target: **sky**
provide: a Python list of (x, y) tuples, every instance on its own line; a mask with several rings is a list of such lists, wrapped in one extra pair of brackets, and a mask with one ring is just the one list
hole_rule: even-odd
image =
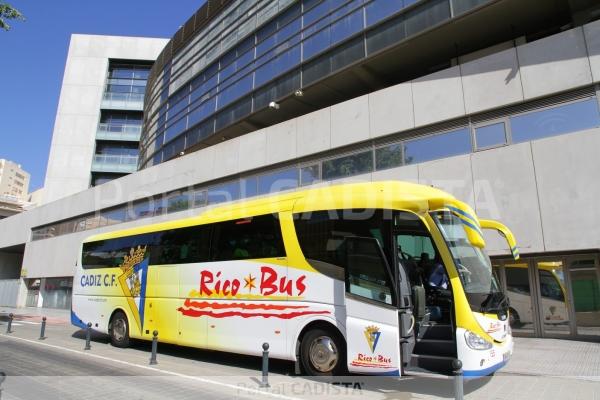
[(157, 37), (170, 38), (204, 2), (204, 0), (105, 0), (95, 1), (57, 0), (51, 1), (29, 0), (9, 0), (9, 4), (18, 9), (26, 18), (25, 22), (12, 21), (10, 32), (0, 31), (0, 157), (19, 163), (31, 176), (30, 192), (43, 186), (49, 150), (70, 37), (72, 33), (89, 34)]

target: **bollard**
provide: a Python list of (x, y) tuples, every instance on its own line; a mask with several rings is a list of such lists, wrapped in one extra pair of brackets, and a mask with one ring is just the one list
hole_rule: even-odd
[(45, 338), (46, 319), (45, 315), (42, 319), (41, 329), (40, 334), (39, 340), (44, 340)]
[(157, 363), (157, 351), (158, 335), (158, 331), (154, 329), (153, 333), (152, 344), (151, 357), (149, 363), (151, 365), (156, 365)]
[(88, 322), (86, 332), (86, 342), (84, 350), (91, 350), (91, 343), (90, 345), (91, 337), (91, 331), (92, 323), (90, 322)]
[(452, 363), (453, 370), (454, 376), (454, 394), (456, 400), (463, 400), (464, 396), (463, 379), (462, 363), (459, 359), (455, 359)]
[(12, 333), (11, 327), (12, 329), (12, 324), (14, 316), (14, 314), (12, 313), (10, 313), (8, 322), (7, 329), (6, 333), (8, 334)]
[(6, 373), (2, 371), (0, 371), (0, 400), (2, 396), (2, 390), (3, 390), (1, 386), (4, 381), (5, 381), (6, 377)]
[(259, 387), (263, 388), (267, 388), (271, 386), (269, 385), (268, 380), (268, 354), (269, 344), (265, 342), (262, 346), (263, 350), (262, 365), (262, 380)]

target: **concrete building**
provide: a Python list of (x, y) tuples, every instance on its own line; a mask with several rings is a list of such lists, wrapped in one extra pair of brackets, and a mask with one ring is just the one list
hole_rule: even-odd
[(148, 73), (154, 61), (167, 42), (165, 39), (86, 35), (74, 34), (71, 39), (65, 68), (45, 180), (44, 202), (50, 202), (133, 172), (137, 170), (138, 146), (141, 129), (143, 100)]
[(480, 216), (503, 220), (516, 233), (523, 258), (518, 264), (511, 260), (502, 240), (493, 236), (486, 237), (500, 283), (522, 312), (514, 330), (523, 335), (570, 337), (597, 336), (600, 325), (600, 212), (596, 202), (600, 194), (598, 149), (600, 145), (600, 11), (596, 2), (559, 0), (449, 0), (299, 1), (281, 0), (209, 1), (178, 32), (161, 53), (151, 71), (144, 106), (139, 171), (1, 221), (0, 230), (0, 253), (20, 253), (24, 262), (5, 262), (2, 268), (20, 279), (19, 305), (32, 293), (53, 293), (72, 276), (81, 241), (90, 234), (195, 215), (213, 204), (316, 184), (389, 179), (406, 180), (437, 186), (468, 202)]
[(23, 170), (20, 165), (8, 160), (0, 159), (0, 196), (12, 196), (19, 200), (26, 200), (29, 188), (30, 174)]

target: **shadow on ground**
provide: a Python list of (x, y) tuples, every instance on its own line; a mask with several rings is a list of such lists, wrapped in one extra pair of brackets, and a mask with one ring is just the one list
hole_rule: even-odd
[[(289, 361), (269, 359), (269, 372), (294, 378), (303, 378), (302, 384), (298, 381), (298, 388), (304, 392), (321, 392), (330, 393), (354, 391), (358, 391), (363, 394), (374, 393), (384, 394), (384, 398), (396, 398), (404, 393), (408, 398), (412, 394), (418, 394), (446, 398), (454, 398), (454, 379), (444, 376), (426, 376), (409, 374), (400, 378), (394, 377), (379, 377), (356, 375), (336, 377), (315, 377), (296, 375), (294, 363)], [(159, 364), (161, 354), (193, 361), (247, 369), (255, 372), (260, 377), (262, 362), (260, 357), (248, 356), (239, 354), (193, 348), (163, 343), (158, 344), (158, 357)], [(468, 394), (483, 387), (490, 381), (491, 377), (485, 377), (477, 379), (464, 381), (464, 393)], [(150, 359), (151, 347), (151, 341), (133, 340), (130, 347), (139, 350), (147, 352)], [(92, 346), (96, 343), (105, 345), (111, 343), (108, 335), (99, 333), (92, 330), (91, 336)], [(83, 349), (86, 333), (85, 329), (73, 332), (72, 337), (82, 340)], [(333, 389), (323, 389), (322, 385), (332, 385)], [(286, 380), (285, 385), (294, 384), (294, 381)]]

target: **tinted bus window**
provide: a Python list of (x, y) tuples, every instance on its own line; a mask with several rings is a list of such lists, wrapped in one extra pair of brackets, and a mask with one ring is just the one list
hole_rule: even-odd
[(273, 215), (268, 215), (258, 216), (214, 224), (212, 255), (214, 261), (268, 258), (273, 257), (284, 257), (285, 253), (281, 230), (278, 219)]
[(151, 249), (151, 253), (150, 264), (154, 265), (173, 264), (180, 264), (201, 262), (205, 262), (209, 260), (210, 239), (210, 226), (196, 226), (164, 231), (157, 233), (158, 237)]
[(389, 225), (384, 222), (384, 210), (347, 210), (332, 210), (295, 214), (295, 227), (300, 246), (306, 258), (325, 262), (342, 267), (346, 267), (346, 259), (345, 238), (350, 237), (362, 237), (375, 238), (384, 250), (389, 260), (390, 258), (389, 245), (384, 238), (389, 237)]
[(123, 262), (124, 256), (129, 254), (130, 250), (134, 248), (147, 246), (151, 247), (156, 244), (159, 237), (156, 233), (151, 233), (147, 234), (112, 239), (85, 243), (83, 244), (82, 265), (83, 269), (102, 268), (110, 268), (117, 267)]

